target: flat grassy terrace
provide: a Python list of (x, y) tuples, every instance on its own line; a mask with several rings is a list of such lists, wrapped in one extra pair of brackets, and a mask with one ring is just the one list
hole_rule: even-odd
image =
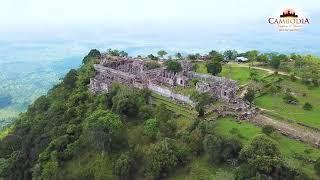
[[(243, 85), (249, 82), (250, 80), (250, 71), (249, 67), (244, 67), (234, 63), (230, 64), (224, 64), (222, 68), (222, 73), (221, 71), (220, 76), (235, 80), (240, 84), (238, 85)], [(206, 66), (204, 62), (200, 62), (202, 63), (197, 63), (197, 68), (196, 72), (201, 73), (208, 74)], [(254, 70), (257, 72), (257, 76), (258, 78), (262, 78), (268, 75), (269, 74), (265, 71), (261, 70)]]
[[(285, 78), (280, 84), (282, 91), (274, 95), (269, 93), (257, 98), (255, 102), (256, 105), (265, 109), (271, 110), (271, 112), (284, 118), (285, 119), (293, 120), (294, 121), (301, 122), (309, 126), (313, 127), (320, 128), (320, 88), (313, 87), (311, 88), (297, 81), (293, 82)], [(288, 104), (283, 101), (284, 93), (285, 89), (290, 89), (299, 101), (299, 104), (295, 105)], [(302, 107), (308, 101), (314, 108), (310, 111), (304, 110)]]
[[(276, 133), (270, 136), (277, 142), (278, 142), (280, 150), (284, 156), (285, 161), (289, 166), (294, 167), (300, 169), (309, 175), (316, 179), (318, 178), (315, 173), (313, 169), (314, 163), (310, 162), (310, 160), (314, 161), (320, 157), (320, 150), (315, 148), (310, 145), (297, 141), (288, 138), (282, 135)], [(216, 132), (221, 135), (227, 137), (234, 136), (239, 138), (243, 144), (250, 142), (253, 138), (255, 136), (262, 133), (260, 128), (253, 125), (247, 122), (243, 122), (239, 123), (234, 120), (236, 119), (230, 118), (221, 118), (216, 123)]]

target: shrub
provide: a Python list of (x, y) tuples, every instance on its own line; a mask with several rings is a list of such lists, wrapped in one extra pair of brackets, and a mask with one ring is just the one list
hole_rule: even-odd
[(203, 145), (204, 149), (209, 156), (209, 161), (215, 163), (220, 163), (221, 161), (221, 153), (220, 155), (222, 148), (222, 139), (213, 135), (207, 135), (204, 140), (203, 143)]
[(313, 107), (310, 103), (306, 102), (303, 107), (303, 109), (308, 111), (312, 110)]
[(274, 132), (275, 128), (273, 126), (269, 125), (265, 125), (264, 127), (263, 125), (262, 131), (264, 134), (269, 135)]
[(179, 159), (178, 158), (178, 154), (179, 154), (175, 144), (175, 141), (171, 139), (165, 139), (155, 144), (152, 144), (149, 148), (146, 153), (147, 166), (146, 175), (150, 177), (152, 179), (157, 179), (167, 175), (167, 173), (173, 170), (178, 164)]
[(121, 179), (125, 179), (130, 176), (132, 169), (132, 159), (129, 155), (128, 153), (123, 153), (116, 161), (114, 164), (113, 171), (113, 173)]
[(182, 71), (182, 67), (180, 63), (177, 61), (169, 61), (167, 64), (167, 70), (171, 71), (172, 72), (177, 73), (181, 71)]
[(159, 131), (159, 121), (156, 119), (149, 119), (145, 122), (144, 127), (144, 134), (148, 136), (148, 137), (152, 139), (156, 137), (156, 136)]
[(222, 66), (220, 62), (210, 62), (206, 64), (207, 70), (208, 72), (215, 76), (221, 72), (222, 70)]
[(238, 158), (240, 150), (241, 150), (242, 146), (241, 142), (236, 138), (228, 138), (224, 140), (223, 141), (223, 147), (221, 153), (221, 159), (224, 161), (228, 161), (226, 160)]
[(243, 98), (243, 99), (247, 100), (250, 104), (250, 107), (253, 101), (254, 101), (255, 95), (255, 91), (254, 90), (250, 88), (249, 90), (248, 88), (248, 90), (245, 94)]
[(287, 104), (291, 104), (295, 105), (299, 103), (297, 102), (299, 102), (297, 98), (296, 98), (292, 95), (290, 93), (286, 93), (286, 94), (283, 98), (283, 99)]
[(250, 166), (259, 172), (267, 174), (271, 174), (274, 169), (277, 168), (281, 167), (282, 163), (281, 153), (276, 142), (267, 136), (265, 135), (259, 135), (255, 137), (254, 137), (251, 143), (249, 144), (241, 150), (240, 154), (240, 158), (246, 160)]
[(277, 86), (273, 85), (272, 84), (269, 88), (269, 92), (273, 95), (277, 94), (279, 92), (279, 88)]
[(149, 61), (145, 63), (146, 67), (149, 69), (155, 69), (160, 67), (160, 64), (154, 61)]
[(297, 80), (296, 76), (294, 74), (290, 74), (290, 80), (294, 82)]
[(314, 168), (317, 174), (320, 174), (320, 158), (318, 158), (315, 163), (314, 166)]

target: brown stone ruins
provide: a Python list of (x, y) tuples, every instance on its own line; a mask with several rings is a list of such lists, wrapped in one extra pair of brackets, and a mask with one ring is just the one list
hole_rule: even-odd
[[(201, 74), (193, 72), (191, 62), (186, 60), (181, 61), (182, 71), (178, 73), (174, 73), (167, 70), (166, 67), (161, 67), (153, 69), (148, 69), (145, 62), (141, 59), (128, 57), (111, 56), (107, 54), (103, 54), (100, 60), (99, 64), (95, 64), (94, 67), (96, 71), (96, 76), (90, 79), (89, 89), (92, 93), (107, 92), (111, 86), (113, 82), (124, 84), (141, 89), (146, 88), (158, 94), (179, 102), (189, 104), (195, 107), (195, 103), (191, 100), (189, 96), (175, 93), (170, 90), (171, 87), (178, 86), (186, 87), (191, 79), (195, 78), (199, 79), (196, 85), (196, 90), (201, 93), (208, 93), (219, 100), (224, 102), (228, 106), (223, 106), (223, 109), (215, 109), (221, 116), (229, 115), (233, 115), (240, 119), (246, 119), (254, 116), (255, 112), (245, 101), (237, 97), (238, 87), (236, 81), (206, 74)], [(231, 114), (224, 114), (227, 112), (233, 113)]]

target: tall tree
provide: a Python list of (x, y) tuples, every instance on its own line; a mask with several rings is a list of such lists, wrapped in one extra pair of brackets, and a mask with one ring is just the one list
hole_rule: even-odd
[(112, 56), (120, 56), (120, 51), (116, 49), (112, 50), (114, 49), (109, 49), (107, 50), (108, 54), (110, 54)]
[(131, 179), (129, 178), (132, 172), (133, 168), (133, 161), (129, 154), (130, 153), (122, 153), (119, 158), (118, 158), (114, 164), (113, 173), (117, 176), (122, 180)]
[(119, 54), (121, 57), (128, 57), (128, 53), (124, 51), (120, 51)]
[(149, 54), (147, 57), (152, 60), (158, 60), (160, 59), (152, 54)]
[(222, 149), (222, 142), (221, 138), (217, 137), (213, 135), (210, 134), (206, 136), (203, 142), (204, 149), (207, 153), (209, 156), (209, 161), (211, 162), (220, 163), (220, 153)]
[(258, 57), (259, 53), (259, 51), (255, 50), (250, 50), (252, 51), (248, 51), (245, 53), (247, 58), (251, 61), (256, 61), (257, 59), (256, 58)]
[(265, 54), (261, 54), (257, 56), (256, 60), (259, 62), (263, 63), (267, 63), (269, 60), (268, 56)]
[(221, 54), (217, 51), (213, 50), (209, 52), (209, 56), (212, 58), (219, 54)]
[(260, 172), (268, 174), (272, 173), (272, 171), (276, 168), (281, 166), (282, 162), (281, 152), (280, 151), (277, 144), (271, 139), (268, 136), (264, 135), (259, 135), (255, 137), (254, 137), (251, 143), (241, 150), (240, 154), (240, 158), (247, 160), (250, 166)]
[(279, 56), (278, 54), (278, 57), (281, 62), (285, 62), (289, 61), (289, 60), (288, 56), (284, 54), (280, 54)]
[(172, 168), (176, 167), (178, 164), (178, 155), (177, 157), (178, 152), (176, 150), (173, 140), (167, 138), (155, 144), (152, 144), (149, 149), (148, 149), (146, 154), (147, 158), (147, 168), (147, 173), (150, 177), (154, 177), (151, 179), (159, 179), (162, 175), (166, 174), (172, 170)]
[(215, 76), (219, 74), (222, 70), (222, 66), (220, 62), (210, 62), (206, 64), (207, 70), (208, 72)]
[(181, 53), (179, 52), (178, 53), (177, 52), (175, 56), (177, 59), (181, 59), (179, 60), (183, 59), (183, 57)]
[(123, 124), (119, 116), (116, 115), (110, 112), (109, 112), (102, 110), (98, 110), (94, 112), (86, 119), (85, 129), (85, 133), (89, 144), (91, 144), (94, 149), (105, 151), (110, 151), (111, 149), (111, 145), (113, 141), (114, 137), (119, 136), (122, 128)]
[(159, 52), (158, 50), (158, 55), (162, 58), (169, 53), (165, 52), (167, 51), (161, 50)]
[(235, 60), (238, 55), (237, 51), (233, 50), (227, 50), (223, 53), (225, 58), (225, 59), (230, 61), (231, 60)]
[(196, 60), (197, 58), (198, 57), (194, 54), (189, 54), (188, 57), (188, 59), (192, 60)]
[(180, 63), (177, 61), (170, 60), (172, 61), (168, 61), (167, 66), (167, 70), (168, 70), (172, 72), (177, 73), (181, 71), (182, 71), (182, 67)]
[(270, 62), (270, 64), (274, 69), (278, 69), (280, 65), (281, 62), (279, 56), (273, 56)]
[(78, 78), (77, 71), (75, 69), (71, 69), (66, 75), (63, 79), (63, 82), (65, 86), (71, 89), (75, 87), (76, 86), (76, 82)]

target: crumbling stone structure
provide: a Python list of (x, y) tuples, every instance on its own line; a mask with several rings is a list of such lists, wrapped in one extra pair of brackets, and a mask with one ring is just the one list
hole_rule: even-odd
[(92, 92), (107, 91), (109, 86), (114, 82), (122, 83), (130, 85), (141, 88), (147, 88), (149, 84), (172, 87), (173, 86), (187, 86), (190, 79), (195, 78), (199, 78), (202, 80), (197, 83), (197, 90), (202, 93), (207, 92), (216, 97), (225, 101), (229, 101), (234, 98), (237, 90), (237, 86), (236, 81), (214, 76), (195, 73), (190, 70), (192, 70), (192, 66), (191, 62), (187, 61), (181, 61), (182, 71), (178, 73), (174, 73), (166, 70), (166, 68), (164, 67), (149, 70), (145, 65), (145, 62), (142, 60), (124, 57), (116, 57), (107, 55), (103, 55), (101, 60), (99, 64), (94, 65), (95, 70), (97, 71), (97, 75), (91, 79), (90, 84), (90, 89)]
[(91, 92), (95, 93), (103, 91), (108, 92), (109, 89), (112, 83), (115, 82), (132, 86), (140, 89), (147, 88), (161, 95), (186, 103), (193, 105), (193, 103), (188, 96), (181, 95), (173, 93), (170, 89), (164, 87), (181, 86), (187, 86), (190, 78), (186, 76), (188, 71), (190, 70), (190, 65), (186, 61), (183, 66), (183, 71), (179, 73), (175, 73), (167, 71), (165, 67), (161, 67), (156, 69), (148, 69), (145, 64), (143, 60), (124, 57), (116, 57), (103, 54), (99, 64), (95, 64), (94, 67), (96, 71), (96, 76), (90, 80), (89, 88)]
[(236, 97), (236, 95), (238, 88), (236, 81), (224, 78), (205, 74), (201, 74), (193, 72), (192, 73), (192, 77), (198, 78), (202, 81), (199, 81), (196, 85), (196, 89), (200, 92), (204, 93), (207, 92), (213, 96), (226, 102), (228, 102), (233, 101)]
[(192, 65), (190, 61), (181, 61), (182, 71), (178, 73), (174, 73), (167, 70), (166, 67), (162, 67), (154, 69), (148, 69), (144, 60), (125, 57), (115, 57), (107, 54), (103, 54), (99, 64), (95, 64), (94, 67), (96, 71), (96, 76), (90, 79), (89, 90), (94, 93), (103, 91), (108, 92), (113, 82), (124, 84), (141, 89), (146, 88), (151, 90), (156, 93), (193, 106), (196, 104), (192, 101), (191, 101), (189, 96), (174, 93), (169, 89), (174, 86), (181, 86), (183, 87), (188, 86), (189, 81), (193, 78), (195, 78), (199, 80), (196, 85), (196, 90), (202, 93), (208, 93), (218, 99), (227, 103), (234, 112), (243, 112), (242, 117), (251, 116), (251, 112), (248, 113), (249, 107), (247, 103), (237, 97), (236, 95), (238, 88), (236, 81), (220, 77), (204, 74), (196, 73), (192, 71)]

